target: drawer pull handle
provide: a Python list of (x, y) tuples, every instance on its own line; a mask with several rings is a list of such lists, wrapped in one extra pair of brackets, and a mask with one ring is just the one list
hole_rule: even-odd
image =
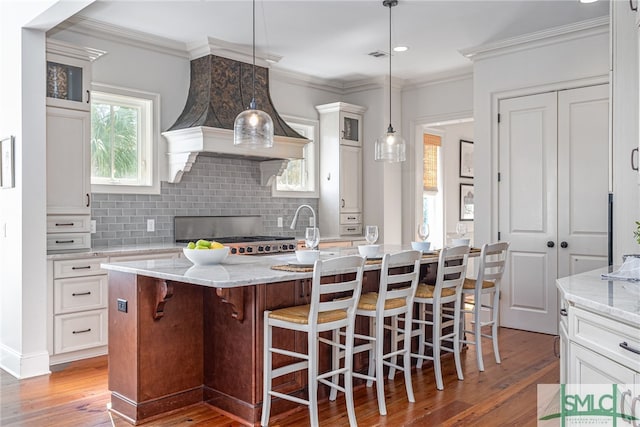
[(626, 350), (640, 355), (640, 350), (629, 346), (627, 342), (622, 342), (618, 345), (622, 348)]
[(88, 329), (76, 331), (72, 331), (72, 334), (77, 334), (86, 333), (91, 331), (91, 328), (88, 328)]
[(74, 266), (73, 268), (72, 266), (72, 270), (91, 269), (91, 266), (82, 266), (78, 267)]
[(61, 244), (74, 243), (74, 240), (56, 240), (55, 243), (57, 244)]
[(72, 293), (72, 296), (80, 296), (91, 295), (91, 292), (89, 291), (85, 292), (75, 293)]
[(56, 223), (55, 226), (72, 226), (74, 225), (73, 221), (72, 223)]
[(349, 216), (348, 219), (351, 220), (355, 220), (356, 218), (357, 217)]
[(561, 310), (560, 308), (560, 314), (561, 316), (565, 316), (566, 317), (568, 315), (567, 310), (566, 308), (562, 308)]

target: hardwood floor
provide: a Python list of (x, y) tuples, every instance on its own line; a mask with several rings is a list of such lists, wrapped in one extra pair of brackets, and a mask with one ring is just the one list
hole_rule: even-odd
[[(553, 352), (553, 336), (502, 328), (500, 332), (500, 349), (503, 362), (498, 366), (493, 359), (490, 341), (485, 341), (485, 372), (479, 373), (476, 366), (474, 345), (462, 354), (465, 379), (458, 382), (452, 357), (444, 357), (443, 362), (444, 391), (438, 391), (435, 387), (433, 371), (430, 365), (414, 371), (412, 376), (416, 403), (408, 403), (401, 374), (396, 374), (396, 379), (385, 383), (388, 416), (378, 415), (375, 388), (357, 387), (355, 393), (357, 423), (362, 426), (496, 426), (500, 425), (521, 426), (536, 426), (536, 384), (559, 383), (559, 363)], [(0, 426), (130, 426), (127, 422), (113, 414), (113, 422), (106, 408), (110, 397), (107, 387), (107, 357), (100, 357), (54, 367), (55, 371), (50, 375), (19, 381), (0, 369)], [(242, 425), (202, 403), (145, 424), (149, 426), (237, 426)], [(336, 402), (322, 401), (319, 407), (321, 426), (339, 426), (348, 425), (343, 398), (340, 394)], [(282, 419), (271, 419), (271, 426), (307, 426), (309, 422), (306, 406)]]

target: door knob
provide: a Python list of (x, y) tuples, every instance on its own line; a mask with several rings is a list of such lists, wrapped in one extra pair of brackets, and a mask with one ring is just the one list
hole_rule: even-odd
[(556, 245), (555, 244), (553, 241), (548, 241), (547, 243), (547, 247), (552, 248)]
[(568, 243), (566, 241), (562, 241), (560, 245), (562, 248), (566, 248), (568, 247)]

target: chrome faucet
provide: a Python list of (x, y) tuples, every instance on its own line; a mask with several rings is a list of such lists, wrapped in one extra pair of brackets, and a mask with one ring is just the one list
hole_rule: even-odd
[(299, 213), (301, 209), (306, 207), (310, 210), (312, 214), (314, 227), (317, 227), (316, 215), (314, 210), (310, 205), (304, 204), (298, 207), (294, 215), (294, 217), (290, 226), (290, 230), (294, 230), (296, 225)]

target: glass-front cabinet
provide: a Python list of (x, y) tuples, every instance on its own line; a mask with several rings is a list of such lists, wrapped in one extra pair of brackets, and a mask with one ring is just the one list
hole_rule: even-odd
[(75, 46), (52, 39), (47, 39), (46, 84), (46, 97), (47, 105), (57, 107), (86, 111), (90, 111), (91, 62), (106, 52), (88, 48)]
[(341, 144), (362, 147), (362, 115), (344, 111), (340, 111), (341, 129)]

